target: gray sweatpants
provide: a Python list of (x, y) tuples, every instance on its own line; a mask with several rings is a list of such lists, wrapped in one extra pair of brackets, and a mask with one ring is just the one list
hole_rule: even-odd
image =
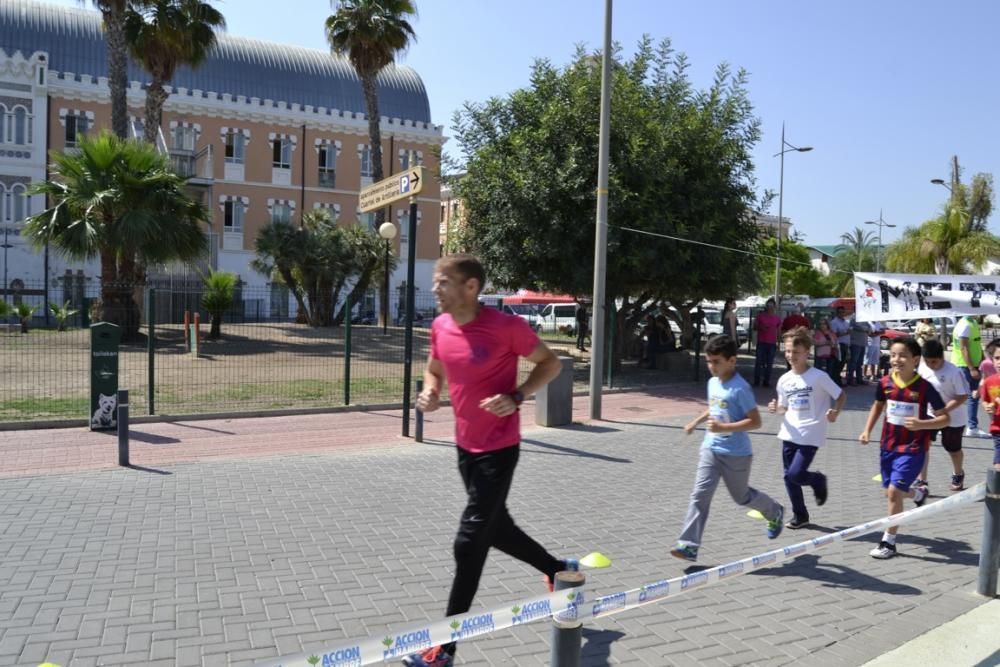
[(752, 456), (735, 456), (718, 454), (707, 448), (702, 448), (689, 506), (683, 529), (678, 542), (700, 546), (709, 513), (710, 504), (721, 477), (733, 499), (738, 505), (750, 507), (757, 510), (769, 520), (776, 518), (782, 506), (766, 494), (758, 491), (749, 485), (749, 478), (752, 460)]

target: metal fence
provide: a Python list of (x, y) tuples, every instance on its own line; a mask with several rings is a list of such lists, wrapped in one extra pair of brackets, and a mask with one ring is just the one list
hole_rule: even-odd
[[(233, 304), (221, 317), (221, 337), (210, 339), (211, 316), (203, 307), (201, 285), (162, 283), (131, 292), (135, 321), (119, 349), (119, 387), (130, 389), (132, 415), (263, 411), (298, 408), (320, 408), (350, 404), (398, 403), (403, 395), (404, 327), (405, 304), (398, 293), (390, 296), (390, 322), (384, 327), (380, 321), (377, 295), (369, 294), (351, 309), (350, 325), (312, 326), (304, 322), (295, 299), (283, 285), (238, 289)], [(44, 286), (27, 286), (9, 298), (9, 302), (25, 303), (36, 309), (26, 321), (27, 334), (16, 316), (7, 319), (0, 328), (0, 421), (82, 419), (87, 415), (89, 396), (90, 323), (100, 317), (100, 285), (74, 281), (51, 287), (48, 302), (53, 305), (66, 303), (74, 311), (60, 332), (54, 312), (44, 313), (46, 302)], [(429, 327), (436, 307), (430, 294), (415, 298), (414, 377), (420, 377), (429, 347)], [(190, 329), (185, 330), (185, 316), (191, 324), (198, 315), (200, 339), (198, 354), (192, 352)], [(334, 307), (337, 314), (344, 304), (346, 292)], [(120, 312), (111, 321), (126, 319)]]

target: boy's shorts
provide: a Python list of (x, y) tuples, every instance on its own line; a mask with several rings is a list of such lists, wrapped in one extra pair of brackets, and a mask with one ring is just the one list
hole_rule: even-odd
[(883, 488), (888, 488), (891, 484), (903, 492), (909, 491), (912, 483), (917, 479), (922, 468), (927, 452), (907, 453), (900, 453), (881, 450), (880, 455), (880, 463)]
[(960, 426), (954, 427), (949, 426), (932, 432), (932, 440), (936, 441), (940, 432), (941, 442), (943, 447), (947, 452), (952, 453), (958, 452), (962, 450), (963, 436), (964, 428)]

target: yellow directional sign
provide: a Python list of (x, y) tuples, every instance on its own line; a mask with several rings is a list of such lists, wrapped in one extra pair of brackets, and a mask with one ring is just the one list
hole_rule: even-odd
[(365, 188), (360, 193), (360, 208), (362, 212), (367, 212), (381, 208), (396, 201), (416, 195), (421, 192), (424, 182), (424, 171), (422, 166), (416, 166), (384, 179)]

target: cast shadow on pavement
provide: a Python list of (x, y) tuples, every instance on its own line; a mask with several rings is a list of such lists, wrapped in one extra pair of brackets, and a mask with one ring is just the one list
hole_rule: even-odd
[(177, 438), (146, 433), (129, 429), (129, 441), (136, 441), (154, 445), (171, 444), (176, 444), (181, 442), (181, 440)]
[(147, 472), (156, 474), (161, 475), (173, 475), (173, 473), (169, 471), (161, 470), (138, 465), (131, 464), (122, 467), (141, 472)]
[(900, 595), (920, 595), (922, 591), (914, 587), (893, 582), (888, 582), (844, 565), (833, 563), (820, 563), (821, 557), (817, 555), (807, 554), (785, 563), (780, 567), (768, 568), (750, 572), (752, 576), (784, 577), (783, 576), (799, 577), (820, 582), (826, 587), (857, 589)]
[(581, 653), (581, 663), (590, 667), (602, 667), (610, 664), (610, 658), (611, 644), (626, 634), (621, 632), (612, 630), (597, 630), (583, 627), (583, 637), (586, 641), (583, 645)]
[[(528, 444), (543, 448), (543, 450), (521, 447), (521, 454), (536, 454), (562, 456), (575, 456), (583, 458), (591, 458), (607, 462), (632, 464), (632, 460), (588, 452), (581, 450), (552, 444), (522, 437), (521, 444), (524, 445)], [(456, 446), (453, 441), (441, 440), (430, 438), (425, 438), (422, 444), (440, 447), (452, 448)], [(544, 451), (544, 449), (554, 450), (556, 451)]]
[(194, 425), (190, 423), (173, 421), (175, 422), (168, 422), (179, 427), (199, 430), (228, 435), (235, 435), (236, 432)]
[[(972, 567), (977, 567), (979, 563), (979, 553), (974, 550), (968, 542), (943, 538), (929, 538), (905, 532), (899, 537), (898, 548), (898, 556), (903, 557), (920, 559), (931, 563), (950, 564)], [(867, 542), (877, 545), (881, 538), (881, 533), (870, 533), (850, 541)], [(905, 548), (909, 545), (924, 546), (932, 556), (909, 554)]]
[(584, 458), (591, 458), (608, 462), (619, 463), (633, 463), (630, 459), (619, 458), (585, 451), (526, 438), (522, 438), (522, 444), (529, 444), (555, 451), (540, 451), (533, 449), (526, 449), (522, 448), (522, 453), (532, 453), (571, 456), (576, 456)]

